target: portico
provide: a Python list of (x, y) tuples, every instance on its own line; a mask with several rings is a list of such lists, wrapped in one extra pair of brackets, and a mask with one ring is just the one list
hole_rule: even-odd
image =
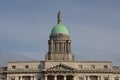
[(45, 73), (44, 76), (45, 80), (76, 80), (75, 77), (75, 72), (78, 70), (64, 64), (60, 64), (55, 66), (54, 66), (45, 70), (44, 73)]
[(73, 75), (45, 75), (45, 80), (75, 80), (75, 76)]
[(18, 80), (36, 80), (35, 77), (36, 76), (20, 76), (20, 79)]

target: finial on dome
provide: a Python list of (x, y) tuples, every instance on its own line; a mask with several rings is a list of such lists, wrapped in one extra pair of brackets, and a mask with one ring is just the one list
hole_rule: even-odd
[(61, 21), (61, 12), (60, 9), (57, 16), (58, 22), (57, 21), (58, 25)]

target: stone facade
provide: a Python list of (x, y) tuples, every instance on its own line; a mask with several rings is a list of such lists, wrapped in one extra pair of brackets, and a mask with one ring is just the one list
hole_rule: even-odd
[[(71, 51), (71, 42), (70, 37), (66, 30), (63, 29), (67, 29), (64, 26), (58, 25), (61, 24), (61, 13), (59, 12), (57, 17), (58, 19), (58, 24), (55, 28), (54, 30), (55, 30), (50, 36), (48, 42), (48, 52), (49, 53), (45, 54), (45, 61), (20, 61), (8, 62), (7, 70), (0, 68), (0, 80), (37, 80), (120, 80), (120, 67), (114, 66), (113, 67), (112, 62), (108, 61), (78, 61), (74, 60), (74, 56)], [(59, 28), (64, 27), (61, 29)], [(61, 31), (62, 30), (64, 31)]]
[(113, 67), (112, 63), (109, 61), (17, 61), (15, 62), (9, 62), (8, 65), (7, 76), (7, 80), (120, 80), (120, 68), (118, 67)]
[(7, 68), (8, 67), (0, 67), (0, 80), (6, 80), (7, 78), (6, 74)]

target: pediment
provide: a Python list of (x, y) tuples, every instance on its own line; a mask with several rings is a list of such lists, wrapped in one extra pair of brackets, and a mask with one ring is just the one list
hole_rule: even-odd
[(64, 64), (60, 64), (55, 66), (54, 66), (50, 68), (46, 69), (46, 71), (73, 71), (78, 70), (70, 66)]

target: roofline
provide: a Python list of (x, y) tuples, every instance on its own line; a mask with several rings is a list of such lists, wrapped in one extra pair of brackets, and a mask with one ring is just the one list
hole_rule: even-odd
[(43, 61), (10, 61), (7, 63), (18, 63), (25, 62), (29, 63), (34, 62), (45, 62)]
[(7, 63), (18, 63), (25, 62), (29, 63), (34, 62), (75, 62), (88, 63), (113, 63), (110, 61), (45, 61), (41, 60), (43, 61), (10, 61)]
[(113, 63), (110, 61), (45, 61), (48, 62), (75, 62), (88, 63), (102, 63), (100, 62), (107, 63)]

